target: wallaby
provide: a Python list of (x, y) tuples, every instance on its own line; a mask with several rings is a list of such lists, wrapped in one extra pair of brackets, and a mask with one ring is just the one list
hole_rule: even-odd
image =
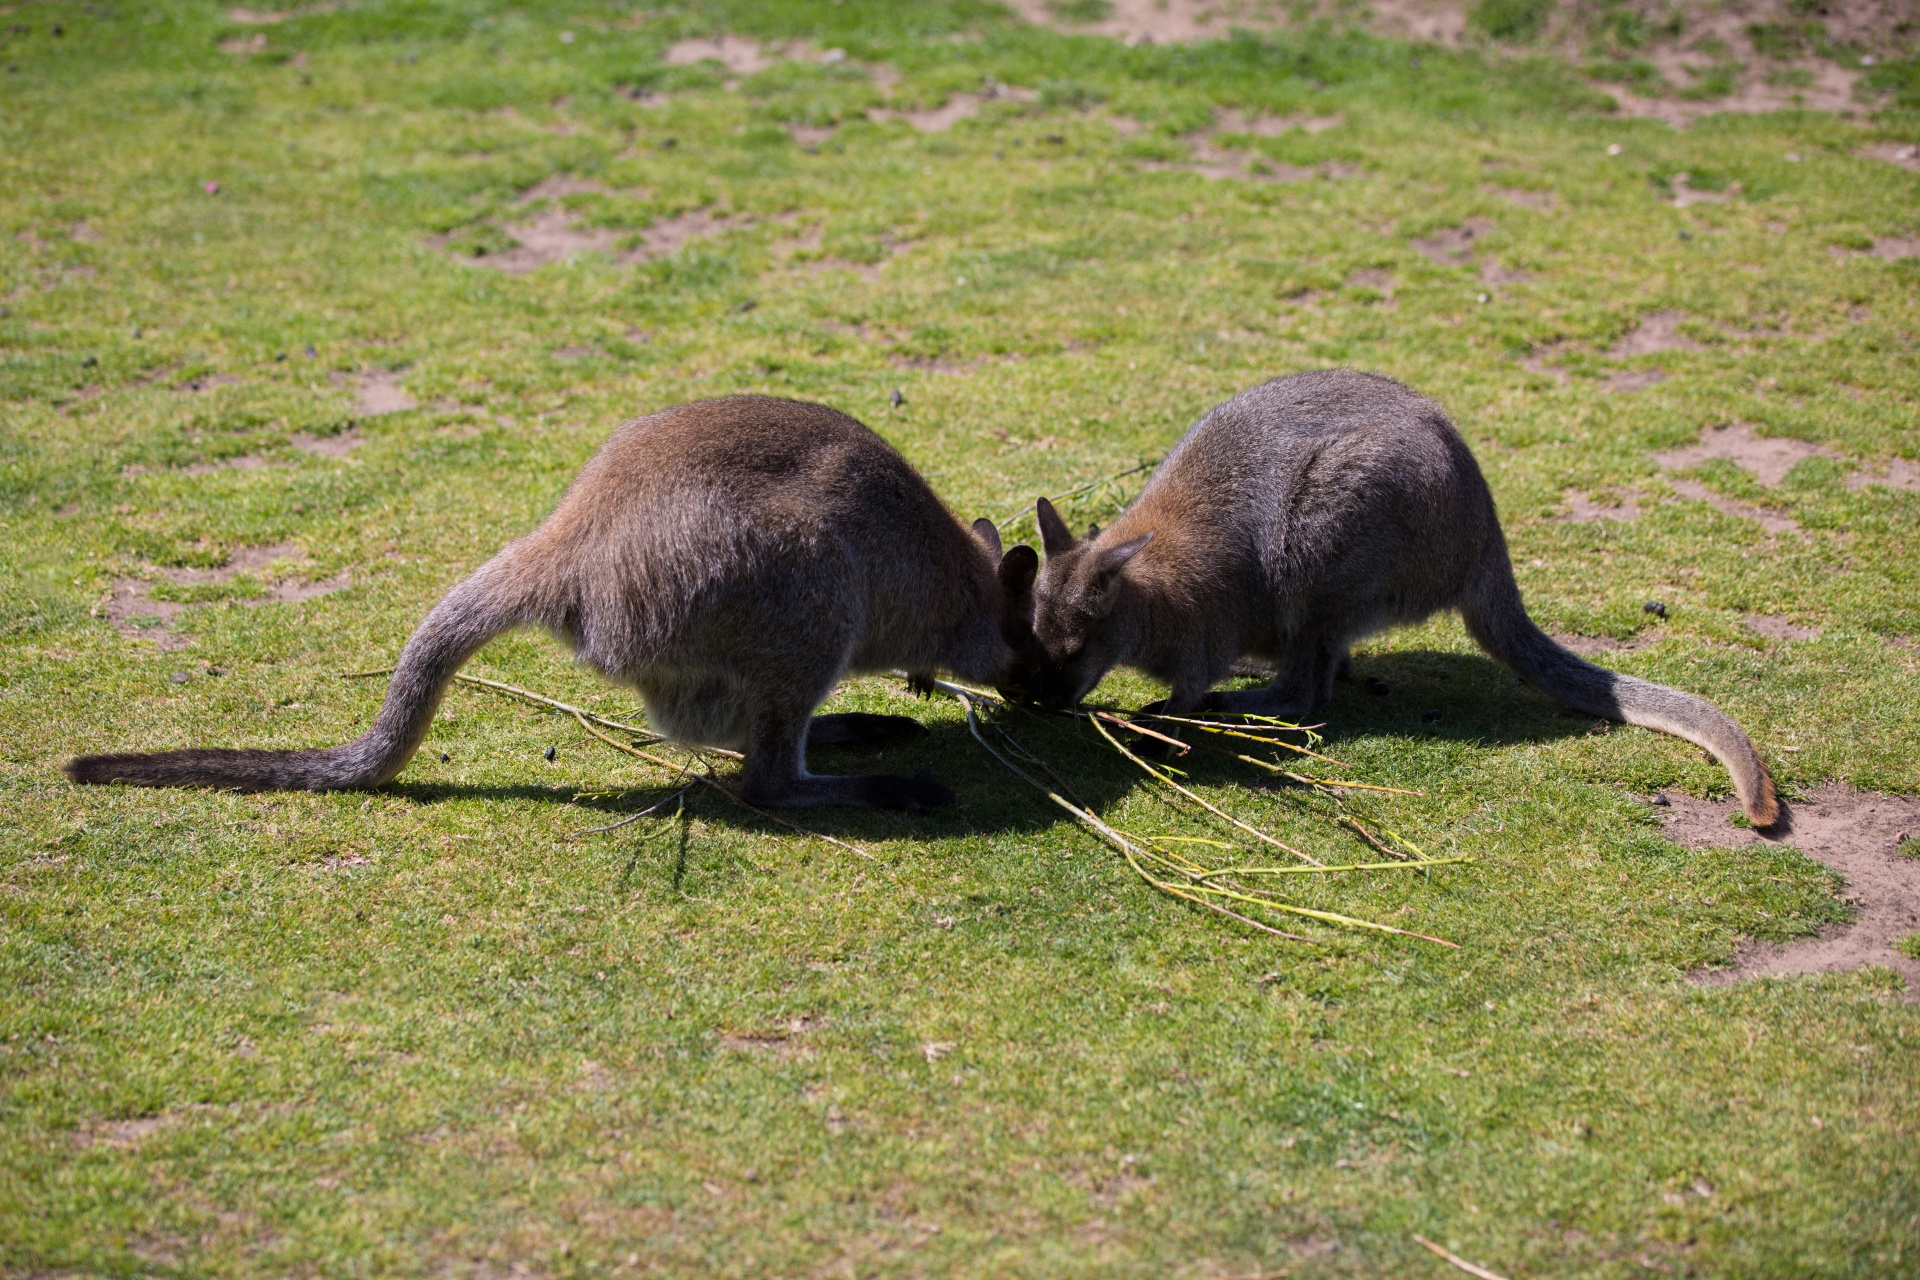
[[(1457, 607), (1480, 647), (1544, 693), (1590, 714), (1661, 730), (1705, 747), (1728, 768), (1751, 824), (1770, 828), (1781, 815), (1772, 780), (1751, 741), (1727, 715), (1698, 697), (1583, 662), (1537, 628), (1524, 609), (1489, 489), (1465, 441), (1438, 405), (1389, 378), (1333, 369), (1273, 380), (1205, 413), (1158, 466), (1137, 499), (1108, 530), (1078, 541), (1044, 497), (1036, 505), (1046, 560), (1038, 582), (1034, 634), (1041, 664), (1013, 682), (1050, 707), (1074, 706), (1116, 665), (1129, 665), (1170, 684), (1167, 712), (1220, 711), (1303, 717), (1326, 705), (1353, 642), (1387, 626), (1418, 622), (1437, 610)], [(1255, 690), (1207, 692), (1245, 658), (1275, 672), (1269, 685)]]
[(825, 406), (758, 396), (737, 396), (679, 406), (623, 424), (579, 473), (551, 515), (532, 533), (510, 544), (447, 594), (407, 642), (373, 728), (345, 746), (306, 751), (194, 750), (80, 757), (65, 767), (74, 782), (312, 790), (373, 787), (393, 779), (417, 750), (452, 675), (489, 639), (514, 627), (544, 626), (606, 677), (638, 689), (653, 727), (684, 744), (744, 750), (741, 794), (751, 804), (772, 807), (834, 805), (911, 810), (952, 802), (954, 793), (927, 775), (814, 776), (806, 770), (806, 745), (848, 745), (925, 731), (907, 716), (809, 716), (848, 672), (945, 670), (979, 681), (1001, 681), (1029, 640), (1037, 552), (1019, 545), (1004, 554), (991, 521), (961, 526), (910, 464), (857, 420)]

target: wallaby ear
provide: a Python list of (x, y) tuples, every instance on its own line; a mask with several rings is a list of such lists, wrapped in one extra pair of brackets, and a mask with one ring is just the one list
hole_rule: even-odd
[(1142, 536), (1109, 548), (1102, 549), (1091, 571), (1094, 582), (1103, 584), (1113, 579), (1126, 564), (1152, 541), (1155, 535), (1151, 532)]
[(971, 527), (974, 535), (998, 558), (1002, 552), (1002, 544), (998, 528), (991, 520), (983, 517), (975, 521)]
[(1038, 527), (1041, 533), (1043, 546), (1049, 558), (1071, 551), (1077, 544), (1069, 528), (1046, 497), (1036, 499), (1035, 509)]
[(1021, 596), (1031, 591), (1040, 566), (1039, 554), (1029, 545), (1019, 544), (1010, 549), (1001, 560), (998, 571), (999, 579), (1004, 593), (1010, 596)]

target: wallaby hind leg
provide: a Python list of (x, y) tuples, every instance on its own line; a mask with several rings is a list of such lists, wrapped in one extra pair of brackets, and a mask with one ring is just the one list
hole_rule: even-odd
[(924, 771), (912, 778), (895, 775), (820, 776), (807, 773), (804, 753), (809, 735), (808, 706), (784, 699), (757, 708), (749, 726), (742, 789), (747, 803), (771, 808), (831, 806), (903, 810), (913, 813), (955, 801), (954, 794)]
[(1297, 646), (1282, 659), (1272, 681), (1266, 686), (1248, 690), (1223, 690), (1209, 693), (1202, 702), (1202, 709), (1215, 713), (1263, 715), (1292, 720), (1303, 719), (1330, 698), (1335, 665), (1333, 656), (1324, 644), (1310, 640)]
[(929, 731), (912, 717), (866, 713), (834, 713), (813, 716), (809, 722), (806, 743), (808, 749), (827, 747), (852, 748), (884, 745), (924, 736)]

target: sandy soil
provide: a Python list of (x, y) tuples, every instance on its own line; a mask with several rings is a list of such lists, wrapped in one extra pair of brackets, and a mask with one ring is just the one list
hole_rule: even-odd
[(415, 402), (401, 386), (397, 374), (387, 371), (373, 371), (361, 375), (356, 388), (354, 410), (357, 416), (368, 417), (406, 411), (415, 407)]
[(1820, 633), (1815, 629), (1797, 625), (1786, 619), (1771, 615), (1752, 615), (1742, 619), (1744, 625), (1756, 633), (1774, 639), (1796, 641), (1817, 639)]
[(1012, 86), (995, 85), (981, 93), (954, 93), (939, 107), (922, 110), (898, 110), (891, 108), (875, 108), (868, 111), (869, 118), (876, 121), (901, 119), (920, 132), (941, 132), (949, 129), (960, 120), (976, 116), (986, 102), (1001, 98), (1020, 101), (1037, 101), (1037, 91)]
[(1638, 500), (1641, 495), (1632, 491), (1622, 494), (1618, 501), (1611, 504), (1603, 504), (1595, 501), (1579, 489), (1567, 489), (1563, 499), (1564, 512), (1557, 518), (1574, 523), (1591, 523), (1601, 521), (1630, 522), (1639, 519), (1642, 513)]
[(1551, 638), (1563, 647), (1574, 653), (1586, 656), (1604, 653), (1633, 652), (1650, 646), (1660, 638), (1658, 633), (1640, 635), (1630, 640), (1622, 640), (1610, 637), (1584, 635), (1577, 633), (1553, 633)]
[[(173, 632), (173, 623), (184, 613), (204, 606), (149, 598), (152, 579), (124, 577), (115, 579), (110, 594), (95, 611), (125, 637), (150, 639), (164, 651), (190, 646), (190, 638)], [(282, 543), (236, 549), (222, 566), (211, 569), (156, 567), (150, 572), (170, 583), (183, 586), (226, 583), (242, 572), (259, 575), (277, 562), (305, 562), (304, 553), (295, 545)], [(268, 602), (299, 603), (340, 590), (352, 584), (350, 572), (344, 570), (328, 579), (312, 580), (292, 572), (273, 575), (265, 595), (230, 602), (251, 606)]]
[(1678, 327), (1688, 317), (1677, 311), (1658, 311), (1643, 315), (1633, 329), (1605, 350), (1603, 354), (1612, 358), (1634, 357), (1674, 350), (1692, 351), (1701, 349), (1700, 345), (1680, 334)]
[(1662, 469), (1677, 470), (1695, 466), (1712, 459), (1725, 459), (1752, 473), (1759, 482), (1770, 487), (1779, 485), (1795, 465), (1809, 457), (1838, 457), (1824, 446), (1788, 437), (1758, 437), (1750, 423), (1734, 423), (1704, 430), (1698, 442), (1692, 445), (1655, 454), (1654, 460)]
[(1827, 865), (1847, 879), (1843, 897), (1856, 906), (1855, 919), (1811, 939), (1782, 944), (1750, 942), (1737, 949), (1732, 967), (1697, 971), (1690, 977), (1701, 986), (1724, 986), (1749, 978), (1843, 971), (1873, 965), (1896, 969), (1907, 980), (1906, 1000), (1920, 1000), (1920, 963), (1893, 950), (1893, 943), (1920, 930), (1920, 860), (1901, 856), (1895, 848), (1902, 835), (1920, 834), (1920, 798), (1856, 791), (1843, 784), (1827, 784), (1790, 807), (1791, 831), (1766, 835), (1730, 825), (1738, 803), (1668, 795), (1667, 837), (1689, 847), (1744, 847), (1765, 842), (1788, 844)]

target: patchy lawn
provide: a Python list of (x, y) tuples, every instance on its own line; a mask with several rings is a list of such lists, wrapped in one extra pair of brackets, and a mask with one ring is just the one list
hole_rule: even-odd
[[(1076, 5), (1059, 31), (978, 3), (364, 4), (271, 11), (128, 3), (15, 6), (0, 27), (0, 1269), (23, 1274), (1451, 1275), (1415, 1233), (1506, 1276), (1883, 1276), (1920, 1269), (1920, 1008), (1899, 972), (1916, 950), (1879, 916), (1865, 968), (1713, 985), (1713, 971), (1843, 926), (1852, 911), (1821, 855), (1848, 839), (1889, 859), (1920, 778), (1919, 130), (1912, 63), (1883, 55), (1856, 111), (1622, 118), (1583, 69), (1539, 53), (1405, 44), (1327, 22), (1175, 45), (1075, 34), (1112, 16)], [(932, 816), (818, 812), (804, 820), (866, 858), (702, 795), (606, 834), (573, 838), (668, 795), (671, 776), (588, 738), (570, 716), (459, 687), (401, 780), (375, 793), (259, 796), (70, 787), (57, 766), (76, 750), (341, 742), (369, 722), (385, 665), (445, 588), (540, 517), (616, 422), (687, 398), (751, 390), (826, 401), (893, 440), (963, 515), (998, 517), (1157, 457), (1204, 408), (1271, 375), (1344, 363), (1399, 376), (1450, 409), (1488, 472), (1535, 617), (1598, 661), (1710, 696), (1748, 727), (1787, 793), (1823, 816), (1805, 851), (1727, 827), (1724, 771), (1678, 740), (1565, 714), (1482, 657), (1451, 618), (1365, 645), (1322, 734), (1358, 777), (1423, 794), (1349, 799), (1351, 813), (1470, 864), (1402, 878), (1330, 877), (1299, 900), (1453, 940), (1461, 949), (1306, 925), (1311, 944), (1266, 938), (1168, 899), (974, 745), (957, 704), (863, 679), (837, 705), (917, 714), (933, 731), (882, 766), (934, 769), (965, 801)], [(1116, 826), (1208, 831), (1088, 736), (1033, 721), (1024, 735)], [(1365, 854), (1318, 800), (1217, 760), (1190, 767), (1197, 792), (1323, 855)], [(641, 713), (536, 635), (492, 644), (471, 669), (625, 720)], [(1139, 473), (1087, 490), (1070, 514), (1105, 521)], [(1156, 691), (1119, 676), (1099, 696), (1132, 707)], [(1917, 859), (1871, 882), (1912, 886)]]

